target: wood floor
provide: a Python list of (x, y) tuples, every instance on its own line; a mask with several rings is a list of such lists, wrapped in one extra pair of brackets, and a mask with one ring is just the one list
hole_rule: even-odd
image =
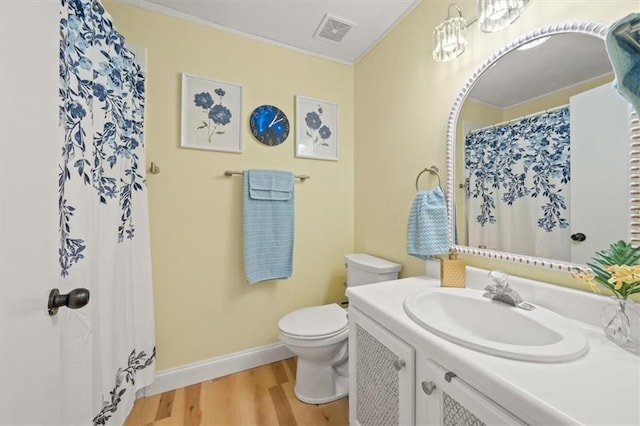
[(288, 426), (305, 425), (329, 425), (333, 426), (348, 425), (348, 398), (321, 405), (305, 404), (296, 399), (293, 391), (296, 365), (296, 358), (285, 360), (187, 387), (137, 400), (127, 420), (125, 425), (182, 425), (186, 426), (197, 425), (247, 426), (278, 425)]

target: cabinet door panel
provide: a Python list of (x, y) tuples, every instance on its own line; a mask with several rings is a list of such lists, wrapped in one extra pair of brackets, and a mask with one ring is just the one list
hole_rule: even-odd
[(416, 382), (416, 416), (417, 424), (427, 425), (462, 426), (509, 425), (523, 425), (523, 422), (470, 386), (461, 379), (434, 362), (430, 360), (420, 362), (417, 368), (418, 378)]
[(354, 308), (350, 308), (349, 314), (350, 322), (349, 352), (350, 362), (350, 422), (354, 425), (412, 425), (414, 408), (414, 349), (378, 324)]

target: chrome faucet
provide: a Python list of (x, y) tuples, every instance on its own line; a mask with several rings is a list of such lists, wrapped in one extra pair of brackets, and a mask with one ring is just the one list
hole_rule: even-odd
[(486, 292), (482, 295), (492, 300), (496, 300), (528, 311), (535, 309), (535, 306), (522, 300), (521, 296), (508, 285), (508, 274), (501, 271), (496, 270), (489, 273), (489, 277), (493, 280), (493, 284), (487, 285), (485, 288)]

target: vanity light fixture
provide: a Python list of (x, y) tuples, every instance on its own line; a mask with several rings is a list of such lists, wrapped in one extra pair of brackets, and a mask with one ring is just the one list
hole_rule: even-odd
[[(518, 18), (526, 6), (531, 0), (478, 0), (478, 17), (469, 23), (463, 18), (460, 7), (454, 3), (449, 4), (448, 17), (435, 28), (433, 34), (433, 59), (438, 62), (445, 62), (454, 59), (463, 53), (467, 45), (466, 34), (466, 28), (477, 21), (482, 32), (496, 32), (508, 26)], [(451, 7), (456, 8), (458, 16), (451, 16)]]
[(521, 14), (524, 9), (525, 4), (525, 0), (478, 0), (478, 18), (479, 26), (482, 31), (487, 33), (496, 32), (505, 28), (515, 21)]
[[(433, 33), (433, 44), (434, 42), (433, 56), (434, 60), (440, 62), (445, 62), (454, 59), (463, 53), (467, 45), (466, 34), (466, 30), (467, 24), (458, 5), (452, 2), (448, 9), (448, 17), (436, 27)], [(457, 10), (458, 16), (451, 16), (451, 8), (453, 7)]]

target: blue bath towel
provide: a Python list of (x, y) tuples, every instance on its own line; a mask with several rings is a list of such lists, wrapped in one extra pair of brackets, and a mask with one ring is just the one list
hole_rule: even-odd
[(269, 170), (244, 170), (243, 197), (243, 242), (244, 268), (247, 279), (250, 284), (273, 279), (285, 279), (290, 277), (292, 273), (292, 266), (294, 231), (294, 175), (288, 172)]
[(412, 205), (409, 217), (407, 229), (407, 253), (421, 259), (425, 260), (436, 254), (445, 254), (449, 252), (450, 246), (450, 241), (447, 220), (447, 210), (445, 198), (441, 188), (437, 187), (429, 191), (421, 191), (417, 193)]
[[(623, 37), (615, 34), (616, 30), (627, 25), (634, 25), (640, 22), (640, 13), (632, 13), (614, 23), (610, 26), (606, 36), (606, 49), (614, 70), (616, 78), (613, 84), (617, 89), (633, 106), (638, 114), (640, 114), (640, 50)], [(640, 40), (640, 35), (636, 32), (629, 35), (637, 41)]]

